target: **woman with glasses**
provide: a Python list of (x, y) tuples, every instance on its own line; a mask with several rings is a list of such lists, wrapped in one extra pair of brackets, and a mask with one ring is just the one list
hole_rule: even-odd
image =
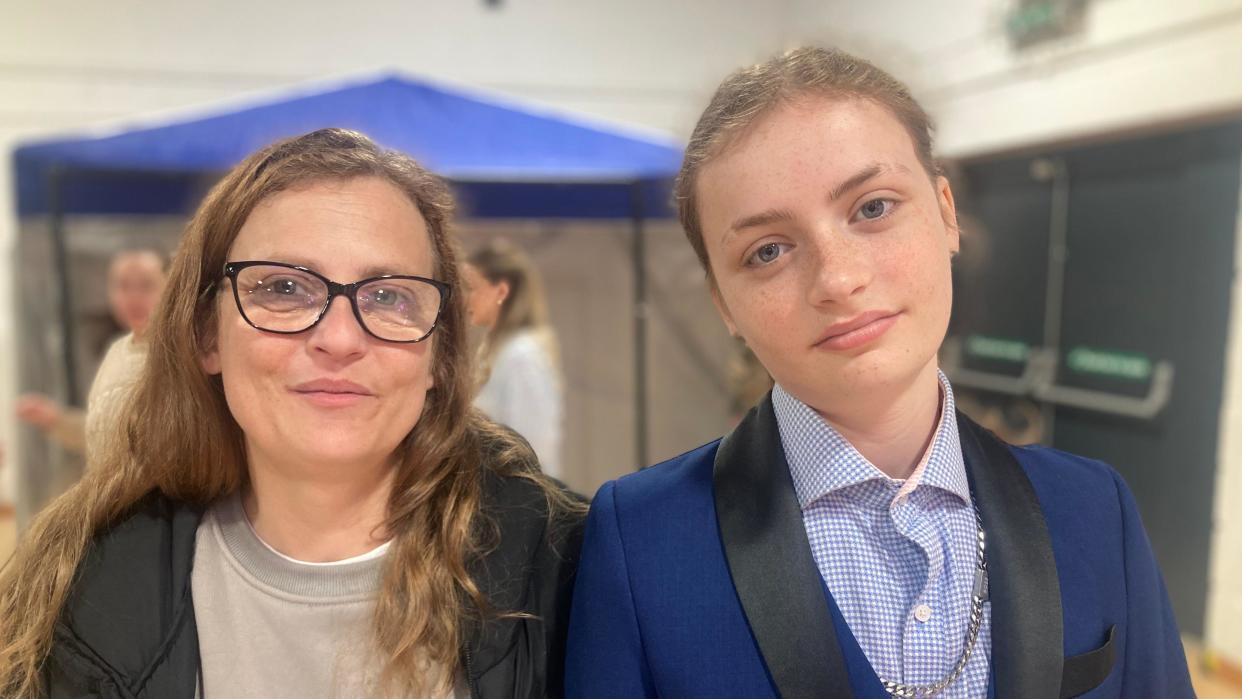
[(470, 409), (472, 380), (459, 275), (448, 224), (453, 202), (444, 184), (407, 157), (380, 149), (360, 134), (332, 128), (278, 143), (246, 159), (216, 186), (190, 223), (152, 327), (149, 362), (100, 467), (38, 517), (0, 581), (0, 695), (65, 697), (408, 696), (533, 697), (559, 694), (567, 592), (572, 581), (582, 518), (579, 502), (544, 478), (525, 443)]

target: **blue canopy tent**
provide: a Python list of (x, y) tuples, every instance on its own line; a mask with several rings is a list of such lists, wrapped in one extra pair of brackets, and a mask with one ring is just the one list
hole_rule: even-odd
[(64, 227), (65, 215), (189, 213), (213, 181), (251, 152), (275, 140), (329, 126), (357, 129), (385, 146), (408, 153), (455, 185), (465, 215), (478, 218), (556, 218), (629, 220), (633, 228), (632, 261), (635, 278), (634, 307), (636, 447), (639, 464), (647, 461), (646, 408), (646, 281), (644, 271), (644, 219), (669, 216), (669, 185), (680, 164), (681, 148), (674, 140), (620, 131), (529, 104), (397, 76), (290, 94), (225, 113), (98, 136), (41, 141), (20, 146), (14, 153), (19, 216), (47, 215), (60, 282), (60, 319), (64, 335), (65, 367), (70, 403), (77, 403), (76, 363), (72, 360), (74, 326)]

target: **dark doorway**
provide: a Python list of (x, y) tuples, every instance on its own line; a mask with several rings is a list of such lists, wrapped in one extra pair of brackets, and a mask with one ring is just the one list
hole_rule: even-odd
[[(1076, 373), (1064, 361), (1078, 347), (1151, 362), (1169, 361), (1175, 370), (1172, 394), (1162, 412), (1149, 420), (1078, 407), (1047, 407), (1052, 446), (1108, 462), (1120, 472), (1135, 494), (1183, 631), (1203, 633), (1219, 425), (1242, 166), (1242, 123), (1031, 155), (964, 162), (960, 175), (965, 243), (959, 264), (952, 336), (1002, 338), (1037, 348), (1044, 342), (1049, 295), (1049, 246), (1060, 210), (1065, 228), (1065, 255), (1057, 348), (1061, 363), (1056, 382), (1121, 395), (1141, 395), (1151, 387), (1140, 380)], [(1055, 206), (1058, 183), (1061, 187), (1065, 209)]]

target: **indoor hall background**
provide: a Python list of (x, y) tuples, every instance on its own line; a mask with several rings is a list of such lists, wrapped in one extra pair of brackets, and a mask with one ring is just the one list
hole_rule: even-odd
[[(640, 468), (634, 441), (635, 418), (633, 270), (630, 261), (632, 230), (631, 223), (540, 220), (463, 220), (456, 227), (466, 250), (492, 237), (503, 237), (527, 250), (543, 277), (560, 350), (566, 402), (562, 460), (567, 484), (590, 496), (603, 482)], [(678, 226), (670, 221), (654, 219), (647, 223), (645, 261), (649, 300), (647, 311), (649, 460), (656, 463), (718, 437), (730, 427), (727, 366), (736, 347), (713, 308), (701, 267)], [(84, 396), (106, 343), (116, 335), (102, 290), (109, 257), (117, 250), (139, 246), (174, 251), (186, 222), (183, 216), (71, 216), (67, 225), (68, 272), (73, 278), (78, 394)], [(22, 390), (64, 395), (56, 311), (56, 280), (46, 217), (24, 219), (18, 247), (22, 333), (42, 341), (23, 344), (20, 353)], [(27, 507), (23, 520), (80, 475), (83, 460), (32, 434), (25, 443)]]
[[(260, 12), (245, 0), (154, 4), (128, 0), (92, 5), (56, 0), (16, 5), (0, 12), (0, 143), (220, 102), (253, 91), (385, 65), (485, 87), (612, 119), (667, 130), (685, 137), (715, 82), (732, 68), (802, 41), (841, 46), (877, 62), (908, 82), (938, 123), (940, 152), (972, 163), (1018, 161), (1015, 152), (1051, 154), (1069, 139), (1115, 139), (1116, 132), (1242, 112), (1242, 0), (1049, 0), (842, 1), (786, 0), (775, 3), (637, 0), (623, 4), (512, 0), (465, 2), (370, 0), (348, 4), (269, 0)], [(1220, 419), (1204, 414), (1204, 423), (1217, 424), (1216, 485), (1215, 541), (1209, 597), (1205, 642), (1242, 668), (1242, 597), (1231, 594), (1242, 565), (1242, 391), (1242, 314), (1233, 302)], [(0, 433), (10, 465), (20, 459), (12, 410), (18, 387), (17, 349), (28, 340), (12, 302), (0, 305)], [(1008, 20), (1023, 9), (1038, 5), (1077, 4), (1085, 13), (1078, 31), (1037, 45), (1016, 48), (1010, 41)], [(13, 283), (22, 264), (14, 252), (20, 238), (12, 211), (10, 168), (0, 168), (0, 281)], [(1017, 232), (1028, 215), (1047, 231), (1047, 202), (1036, 199), (1023, 212), (1018, 195), (995, 206), (996, 216)], [(1042, 284), (1047, 253), (1046, 240), (1034, 242), (1027, 259), (1007, 264), (1000, 273)], [(1072, 431), (1065, 420), (1110, 421), (1062, 409), (1056, 417), (1057, 439)], [(0, 511), (14, 496), (11, 468), (0, 473)], [(1166, 507), (1141, 495), (1152, 538), (1163, 538), (1151, 518)], [(1133, 464), (1114, 462), (1134, 484)], [(1038, 337), (1040, 309), (1026, 325)], [(1028, 177), (1029, 163), (1015, 164), (1016, 177)], [(1003, 244), (1020, 247), (1017, 235), (1006, 235)], [(1126, 429), (1099, 430), (1125, 439)], [(1179, 364), (1176, 391), (1185, 389)], [(1169, 556), (1166, 536), (1161, 560)]]
[[(951, 335), (987, 337), (1038, 348), (1044, 341), (1051, 231), (1056, 226), (1056, 186), (1068, 182), (1065, 240), (1064, 290), (1059, 327), (1057, 384), (1138, 397), (1151, 390), (1151, 378), (1102, 376), (1070, 368), (1065, 358), (1077, 347), (1172, 363), (1175, 370), (1170, 401), (1153, 420), (1124, 417), (1084, 408), (1052, 406), (1047, 414), (1052, 446), (1105, 461), (1118, 469), (1133, 491), (1164, 575), (1182, 631), (1200, 636), (1204, 631), (1219, 431), (1242, 168), (1242, 122), (1090, 145), (963, 162), (960, 173), (964, 238)], [(996, 358), (966, 355), (965, 364), (987, 371), (1003, 372)], [(983, 402), (1013, 401), (991, 394)]]

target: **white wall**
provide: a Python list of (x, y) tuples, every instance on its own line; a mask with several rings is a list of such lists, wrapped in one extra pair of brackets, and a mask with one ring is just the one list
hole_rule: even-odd
[[(30, 3), (7, 3), (0, 11), (0, 152), (7, 153), (16, 139), (98, 124), (123, 124), (314, 78), (390, 68), (503, 91), (609, 119), (686, 134), (717, 80), (728, 70), (778, 49), (789, 17), (787, 0), (759, 4), (742, 0), (630, 0), (624, 3), (599, 0), (503, 0), (497, 10), (478, 0), (356, 0), (349, 2), (293, 0), (214, 0), (204, 3), (50, 0)], [(8, 446), (10, 464), (17, 462), (13, 402), (17, 386), (12, 261), (15, 242), (10, 164), (0, 168), (0, 418), (0, 441)], [(13, 467), (0, 471), (0, 501), (11, 497)]]
[[(1237, 596), (1238, 581), (1242, 579), (1242, 513), (1237, 506), (1242, 500), (1242, 244), (1235, 248), (1234, 278), (1231, 302), (1232, 315), (1226, 360), (1226, 372), (1220, 419), (1218, 455), (1218, 469), (1213, 522), (1213, 554), (1208, 578), (1209, 594), (1207, 613), (1206, 636), (1210, 647), (1221, 653), (1235, 664), (1242, 664), (1242, 599)], [(1242, 239), (1242, 210), (1238, 219), (1239, 239)]]
[(1242, 112), (1242, 5), (1242, 0), (1089, 0), (1084, 31), (1078, 35), (1018, 53), (1011, 49), (1004, 31), (1005, 12), (1011, 3), (994, 0), (943, 0), (936, 2), (877, 0), (870, 2), (824, 3), (817, 0), (793, 0), (802, 38), (836, 45), (859, 52), (906, 79), (938, 122), (940, 149), (945, 156), (971, 155), (1194, 118), (1225, 111)]
[(51, 0), (8, 9), (0, 24), (0, 124), (25, 128), (76, 124), (209, 100), (236, 92), (328, 74), (389, 67), (505, 90), (609, 117), (672, 130), (687, 130), (703, 97), (723, 71), (777, 46), (785, 28), (786, 2), (632, 0), (623, 3), (594, 0), (502, 0), (500, 9), (488, 9), (482, 0), (364, 0), (333, 2), (215, 0), (209, 3), (154, 3), (126, 0), (104, 3)]

